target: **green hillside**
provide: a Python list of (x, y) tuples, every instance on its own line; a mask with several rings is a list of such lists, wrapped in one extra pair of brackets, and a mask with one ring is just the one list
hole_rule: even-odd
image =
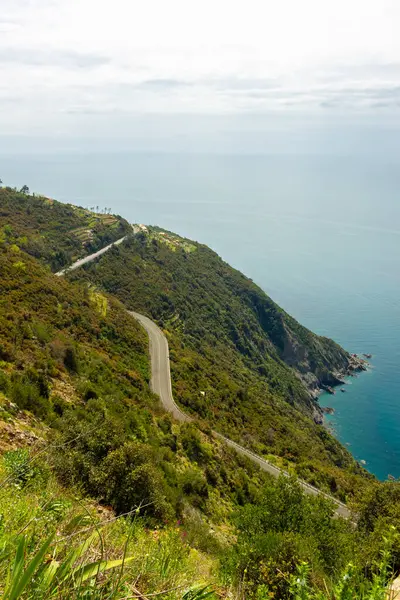
[(355, 493), (366, 474), (355, 462), (350, 453), (323, 428), (315, 423), (320, 411), (312, 393), (319, 385), (334, 381), (337, 371), (346, 372), (351, 360), (348, 354), (331, 340), (314, 335), (290, 317), (250, 280), (226, 264), (211, 249), (151, 228), (147, 233), (141, 232), (119, 247), (113, 249), (99, 261), (70, 275), (75, 280), (86, 279), (118, 297), (126, 307), (148, 314), (162, 325), (170, 339), (173, 382), (175, 398), (185, 410), (197, 415), (223, 433), (284, 466), (294, 468), (297, 474), (310, 482), (338, 495), (343, 500)]
[[(62, 478), (82, 486), (100, 500), (111, 504), (120, 512), (131, 509), (140, 494), (162, 493), (168, 500), (163, 500), (161, 509), (152, 504), (147, 513), (172, 515), (178, 510), (187, 468), (191, 463), (180, 465), (176, 455), (182, 430), (189, 444), (199, 445), (193, 456), (201, 455), (203, 468), (198, 471), (207, 498), (209, 489), (203, 472), (208, 466), (217, 478), (222, 463), (231, 461), (232, 454), (210, 439), (211, 446), (202, 453), (199, 434), (189, 426), (172, 425), (170, 418), (162, 412), (158, 399), (148, 390), (149, 368), (145, 333), (133, 318), (127, 318), (124, 308), (115, 300), (98, 292), (95, 288), (70, 283), (53, 275), (30, 256), (12, 246), (3, 245), (0, 249), (0, 390), (1, 413), (6, 421), (17, 415), (22, 424), (27, 410), (42, 424), (52, 427), (51, 438), (57, 431), (63, 440), (80, 435), (79, 440), (55, 458)], [(151, 464), (147, 491), (143, 488), (125, 499), (120, 496), (118, 477), (112, 486), (110, 478), (105, 485), (103, 467), (113, 452), (126, 452), (127, 463)], [(248, 499), (250, 478), (243, 472), (236, 482), (235, 473), (238, 463), (226, 485), (226, 500), (236, 502), (236, 496)], [(34, 419), (26, 435), (46, 435), (46, 431), (36, 431)], [(6, 431), (2, 440), (4, 448), (12, 447), (13, 435), (8, 440)], [(223, 451), (225, 458), (215, 458), (211, 448), (215, 446), (217, 455)]]
[[(312, 391), (352, 365), (348, 354), (337, 345), (304, 329), (269, 299), (257, 286), (218, 258), (210, 249), (156, 229), (135, 235), (91, 265), (60, 279), (51, 272), (131, 231), (129, 224), (118, 216), (106, 222), (101, 214), (0, 188), (0, 596), (9, 599), (116, 599), (161, 597), (169, 600), (236, 599), (383, 599), (387, 580), (400, 566), (397, 536), (390, 528), (400, 523), (398, 482), (379, 483), (356, 464), (351, 456), (314, 418), (317, 410)], [(150, 315), (162, 325), (170, 342), (175, 397), (185, 410), (199, 417), (195, 423), (180, 424), (172, 420), (149, 389), (150, 369), (146, 334), (126, 312), (129, 307)], [(211, 425), (347, 502), (355, 509), (354, 523), (334, 517), (334, 504), (321, 497), (305, 497), (294, 478), (273, 479), (210, 435)], [(98, 235), (96, 242), (80, 239), (77, 232), (90, 225)]]
[(131, 232), (131, 228), (128, 222), (120, 217), (109, 214), (100, 214), (69, 204), (62, 204), (49, 198), (30, 196), (16, 191), (11, 188), (0, 188), (0, 228), (3, 238), (7, 241), (15, 241), (20, 247), (33, 256), (48, 264), (53, 271), (57, 271), (75, 260), (93, 252)]

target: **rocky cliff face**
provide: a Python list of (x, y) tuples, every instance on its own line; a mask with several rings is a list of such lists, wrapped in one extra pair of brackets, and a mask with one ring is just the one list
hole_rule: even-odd
[(332, 392), (335, 386), (343, 385), (345, 377), (367, 369), (368, 362), (363, 358), (355, 354), (350, 354), (330, 340), (312, 334), (312, 344), (307, 346), (294, 336), (292, 330), (285, 326), (284, 344), (281, 356), (286, 363), (297, 371), (301, 380), (311, 394), (312, 398), (317, 398), (321, 390)]

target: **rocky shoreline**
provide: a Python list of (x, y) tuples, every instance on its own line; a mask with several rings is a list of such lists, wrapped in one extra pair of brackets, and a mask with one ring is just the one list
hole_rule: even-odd
[[(315, 402), (315, 408), (313, 413), (313, 417), (316, 424), (324, 425), (324, 414), (334, 414), (334, 409), (330, 407), (321, 407), (318, 403), (318, 399), (322, 391), (325, 391), (333, 395), (336, 395), (336, 387), (345, 385), (346, 383), (344, 379), (346, 377), (353, 377), (360, 373), (368, 370), (369, 362), (368, 364), (367, 358), (372, 358), (372, 355), (366, 353), (361, 356), (357, 354), (350, 354), (348, 357), (348, 363), (344, 369), (332, 372), (329, 376), (328, 380), (319, 381), (318, 387), (311, 390), (313, 398)], [(342, 387), (341, 392), (347, 391)]]
[(367, 371), (369, 364), (367, 358), (372, 358), (372, 354), (363, 354), (364, 358), (363, 358), (357, 354), (351, 354), (349, 358), (349, 363), (345, 371), (344, 375), (349, 376), (354, 376), (358, 372)]
[(321, 407), (321, 409), (322, 413), (332, 415), (335, 413), (335, 409), (331, 407)]

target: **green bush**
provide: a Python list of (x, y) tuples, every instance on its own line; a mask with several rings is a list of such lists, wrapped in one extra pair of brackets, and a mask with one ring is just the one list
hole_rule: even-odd
[(65, 367), (70, 371), (73, 373), (78, 373), (79, 371), (79, 363), (76, 350), (74, 347), (67, 347), (65, 351), (64, 362)]
[(160, 473), (154, 466), (154, 455), (151, 447), (137, 442), (130, 442), (110, 453), (101, 464), (96, 475), (96, 486), (106, 502), (112, 504), (118, 513), (124, 513), (132, 510), (140, 506), (145, 506), (145, 513), (160, 519), (167, 519), (172, 516), (173, 510), (166, 500), (166, 493), (165, 486)]
[(18, 449), (5, 452), (3, 459), (8, 482), (17, 486), (22, 487), (28, 485), (32, 487), (31, 485), (40, 486), (45, 484), (49, 476), (49, 471), (47, 467), (42, 464), (35, 464), (27, 449)]
[(6, 394), (9, 392), (10, 383), (9, 378), (4, 372), (0, 370), (0, 391)]
[(192, 425), (189, 425), (184, 428), (183, 434), (181, 438), (182, 446), (186, 454), (190, 460), (202, 464), (206, 460), (208, 456), (206, 451), (202, 444), (199, 431)]
[(188, 496), (193, 506), (204, 509), (205, 505), (205, 501), (208, 497), (208, 489), (207, 482), (203, 474), (196, 470), (186, 470), (181, 479), (182, 490), (186, 496)]

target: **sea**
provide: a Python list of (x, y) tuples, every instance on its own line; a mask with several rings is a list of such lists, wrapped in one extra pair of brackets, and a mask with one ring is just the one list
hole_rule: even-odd
[(6, 151), (0, 154), (0, 175), (6, 184), (21, 186), (26, 183), (31, 190), (64, 201), (88, 207), (110, 208), (135, 223), (155, 224), (210, 246), (228, 262), (251, 278), (291, 315), (318, 334), (331, 337), (350, 352), (373, 354), (368, 371), (348, 380), (343, 392), (321, 396), (321, 404), (334, 408), (334, 415), (327, 417), (328, 425), (339, 439), (366, 468), (380, 479), (400, 476), (400, 161), (398, 153), (318, 153), (292, 154), (288, 152), (257, 154), (245, 153), (116, 151), (108, 152), (47, 152), (8, 155)]

